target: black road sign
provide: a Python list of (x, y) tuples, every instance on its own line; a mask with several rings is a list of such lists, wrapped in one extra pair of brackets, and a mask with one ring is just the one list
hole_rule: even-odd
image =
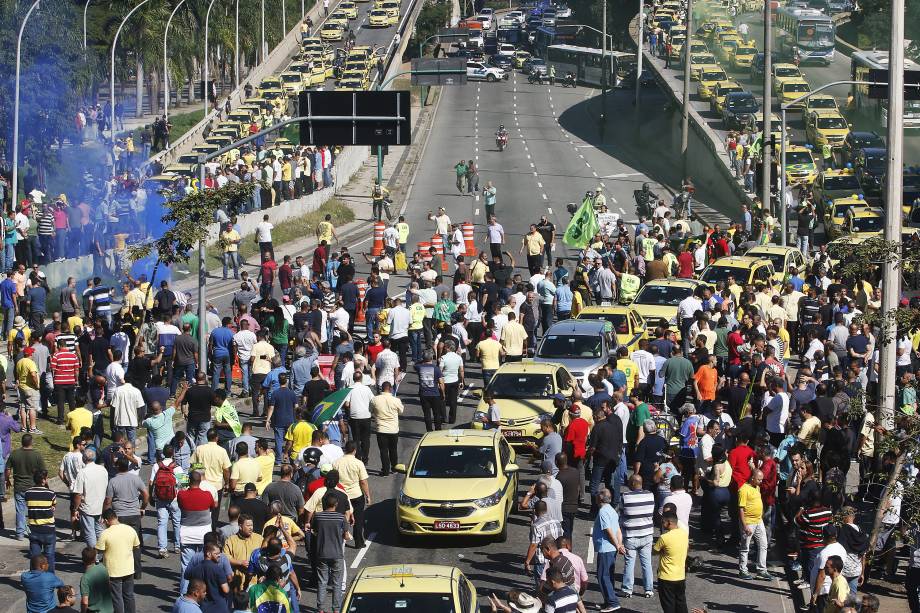
[(425, 58), (421, 59), (412, 59), (411, 64), (411, 85), (464, 85), (467, 80), (465, 58), (452, 58), (438, 59)]
[[(868, 86), (868, 97), (876, 99), (889, 99), (889, 88), (887, 84), (889, 79), (888, 69), (869, 69), (867, 77), (867, 81), (884, 84), (882, 85), (872, 85)], [(916, 70), (904, 70), (904, 100), (920, 100), (920, 71)]]
[[(352, 92), (306, 91), (299, 94), (299, 113), (301, 117), (323, 117), (327, 119), (305, 120), (300, 123), (300, 138), (302, 144), (374, 145), (411, 145), (410, 91), (398, 90)], [(335, 116), (340, 119), (328, 119)]]

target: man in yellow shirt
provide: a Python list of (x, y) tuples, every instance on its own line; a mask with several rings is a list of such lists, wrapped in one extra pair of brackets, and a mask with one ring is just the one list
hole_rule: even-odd
[(248, 483), (258, 484), (262, 477), (261, 472), (262, 468), (255, 458), (248, 456), (248, 443), (244, 441), (240, 441), (236, 445), (235, 449), (238, 460), (232, 464), (229, 479), (229, 488), (231, 492), (231, 500), (233, 502), (244, 497), (245, 493), (244, 487)]
[(524, 254), (526, 250), (529, 271), (532, 276), (537, 273), (543, 260), (543, 254), (545, 247), (545, 241), (543, 237), (539, 232), (535, 224), (531, 224), (529, 233), (523, 236), (520, 253)]
[(79, 436), (83, 427), (91, 428), (93, 420), (93, 413), (85, 407), (77, 407), (72, 411), (68, 412), (65, 418), (65, 425), (70, 431), (72, 437)]
[(824, 570), (826, 575), (831, 578), (831, 586), (827, 595), (826, 603), (822, 613), (840, 613), (843, 609), (850, 591), (848, 582), (842, 574), (843, 562), (841, 556), (833, 555), (827, 559)]
[(242, 512), (238, 519), (239, 531), (227, 539), (223, 549), (234, 572), (230, 588), (244, 591), (249, 588), (246, 582), (247, 569), (253, 552), (261, 546), (262, 539), (254, 533), (253, 516)]
[(20, 400), (20, 417), (24, 431), (36, 434), (44, 434), (35, 427), (37, 412), (40, 406), (39, 377), (37, 365), (32, 357), (34, 352), (33, 347), (25, 347), (24, 352), (24, 357), (16, 364), (15, 371)]
[(220, 236), (220, 241), (223, 247), (223, 279), (227, 279), (228, 266), (232, 266), (233, 269), (234, 279), (239, 279), (239, 261), (238, 246), (241, 240), (239, 233), (234, 229), (232, 224), (228, 222)]
[(336, 242), (339, 242), (339, 238), (335, 232), (334, 227), (331, 221), (332, 218), (330, 214), (326, 214), (324, 220), (318, 224), (315, 232), (318, 242), (326, 241), (327, 246), (332, 244), (332, 239), (335, 238)]
[(483, 383), (483, 387), (487, 386), (493, 375), (500, 365), (500, 360), (504, 350), (500, 342), (491, 337), (491, 335), (484, 340), (479, 342), (476, 349), (477, 357), (481, 365)]
[(768, 542), (763, 521), (763, 504), (759, 487), (764, 475), (760, 470), (754, 470), (746, 483), (739, 488), (738, 496), (740, 531), (739, 572), (742, 579), (751, 579), (755, 578), (748, 571), (748, 555), (751, 541), (756, 540), (758, 548), (758, 557), (756, 565), (756, 578), (769, 580), (773, 578), (767, 570), (766, 563)]
[(218, 434), (216, 429), (212, 428), (207, 431), (207, 443), (196, 448), (191, 457), (191, 464), (202, 464), (204, 471), (202, 479), (220, 493), (224, 490), (224, 483), (230, 479), (231, 462), (225, 449), (218, 444)]
[(408, 308), (411, 320), (408, 331), (409, 343), (413, 361), (417, 363), (421, 361), (422, 351), (422, 335), (426, 310), (421, 298), (418, 294), (413, 293), (410, 298), (411, 304)]
[(652, 550), (659, 555), (657, 574), (658, 582), (659, 600), (664, 611), (684, 611), (688, 610), (686, 598), (686, 579), (685, 568), (687, 555), (689, 547), (689, 534), (678, 527), (678, 518), (676, 513), (667, 512), (662, 515), (662, 533)]
[(629, 397), (633, 389), (637, 388), (639, 384), (639, 366), (629, 357), (629, 351), (627, 347), (622, 346), (617, 349), (618, 358), (616, 364), (616, 369), (624, 373), (626, 380), (626, 392), (625, 397)]
[(527, 350), (528, 335), (526, 330), (521, 324), (516, 321), (514, 312), (510, 311), (507, 315), (508, 321), (502, 329), (501, 338), (501, 344), (506, 355), (506, 361), (511, 362), (518, 362), (522, 360)]
[(400, 216), (395, 226), (398, 232), (398, 237), (399, 249), (402, 253), (406, 253), (406, 247), (408, 240), (410, 229), (409, 224), (405, 222), (404, 216)]
[(361, 549), (364, 545), (364, 514), (366, 506), (371, 505), (371, 497), (368, 485), (368, 474), (364, 463), (356, 457), (356, 444), (354, 440), (349, 440), (344, 447), (344, 455), (334, 463), (334, 467), (339, 473), (341, 486), (343, 486), (352, 506), (354, 514), (354, 548)]
[(102, 512), (102, 520), (106, 527), (99, 536), (95, 548), (103, 554), (103, 561), (109, 576), (109, 582), (112, 593), (112, 599), (120, 605), (119, 610), (124, 610), (124, 600), (133, 600), (134, 590), (133, 578), (135, 571), (134, 549), (140, 547), (140, 542), (137, 532), (129, 525), (120, 523), (114, 509), (110, 508)]
[(272, 477), (275, 460), (275, 454), (269, 449), (267, 440), (259, 439), (256, 444), (256, 455), (255, 459), (260, 468), (260, 477), (256, 484), (258, 494), (261, 496), (266, 488), (272, 481)]
[(297, 460), (300, 456), (304, 448), (309, 447), (312, 443), (312, 436), (316, 429), (309, 419), (312, 409), (307, 409), (302, 413), (299, 421), (295, 422), (289, 426), (285, 434), (285, 450), (292, 460)]

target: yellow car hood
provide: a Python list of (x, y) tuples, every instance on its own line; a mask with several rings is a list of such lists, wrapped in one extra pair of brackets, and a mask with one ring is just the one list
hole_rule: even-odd
[[(496, 403), (498, 404), (502, 420), (514, 420), (519, 423), (526, 423), (526, 421), (532, 419), (541, 414), (547, 413), (551, 415), (554, 411), (553, 399), (548, 398), (507, 399), (497, 398)], [(477, 410), (484, 412), (488, 410), (488, 406), (484, 401), (480, 401)]]
[(420, 477), (408, 477), (404, 483), (403, 492), (410, 497), (426, 501), (451, 501), (476, 499), (492, 495), (498, 488), (498, 481), (497, 477), (485, 478), (460, 478), (454, 479), (444, 478), (432, 479)]

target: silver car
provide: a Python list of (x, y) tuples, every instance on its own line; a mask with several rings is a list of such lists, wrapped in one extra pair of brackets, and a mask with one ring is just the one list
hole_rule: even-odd
[(584, 382), (588, 375), (607, 363), (609, 357), (615, 356), (618, 346), (616, 334), (609, 322), (598, 320), (570, 320), (559, 321), (551, 326), (539, 344), (535, 356), (536, 362), (554, 362), (563, 364), (576, 379)]

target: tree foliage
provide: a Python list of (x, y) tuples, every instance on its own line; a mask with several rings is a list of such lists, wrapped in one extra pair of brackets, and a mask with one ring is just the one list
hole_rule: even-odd
[[(859, 42), (860, 46), (867, 48), (888, 49), (890, 40), (891, 3), (887, 0), (860, 0), (860, 11), (852, 15), (851, 20), (856, 30), (860, 35)], [(905, 4), (905, 13), (903, 19), (906, 39), (912, 42), (907, 52), (915, 54), (920, 53), (920, 3), (908, 0)]]

